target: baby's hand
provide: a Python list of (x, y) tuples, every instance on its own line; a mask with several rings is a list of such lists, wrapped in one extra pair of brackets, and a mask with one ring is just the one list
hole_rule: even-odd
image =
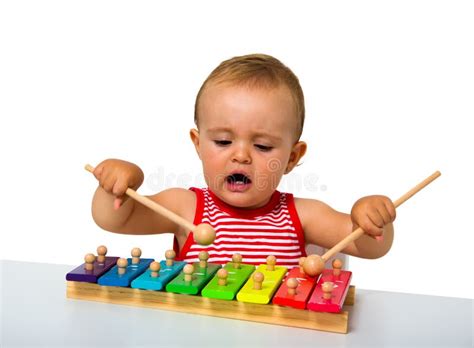
[(394, 221), (396, 216), (396, 211), (393, 202), (386, 196), (375, 195), (361, 198), (354, 205), (351, 212), (351, 219), (354, 227), (353, 230), (360, 226), (369, 236), (374, 237), (382, 236), (384, 226)]
[(107, 159), (99, 164), (95, 169), (93, 173), (99, 182), (99, 186), (103, 188), (108, 193), (112, 194), (116, 197), (114, 201), (114, 209), (118, 209), (123, 204), (127, 198), (125, 194), (127, 188), (131, 188), (135, 190), (143, 183), (144, 175), (142, 171), (139, 167), (132, 163), (116, 159)]

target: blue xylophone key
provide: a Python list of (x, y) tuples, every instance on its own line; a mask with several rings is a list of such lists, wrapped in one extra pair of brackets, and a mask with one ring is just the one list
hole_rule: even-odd
[(118, 274), (118, 266), (116, 265), (109, 271), (101, 277), (99, 278), (97, 283), (100, 285), (111, 286), (120, 286), (125, 287), (130, 286), (131, 281), (137, 277), (145, 271), (149, 267), (150, 263), (154, 261), (153, 259), (140, 259), (139, 263), (134, 265), (131, 258), (127, 259), (128, 263), (126, 268), (126, 272), (122, 275)]
[(179, 261), (177, 262), (175, 261), (172, 266), (167, 266), (164, 260), (160, 262), (160, 269), (158, 277), (151, 277), (151, 270), (147, 269), (143, 274), (136, 278), (132, 281), (131, 286), (133, 288), (145, 289), (150, 290), (159, 290), (163, 289), (168, 282), (172, 279), (179, 274), (186, 264), (187, 263)]

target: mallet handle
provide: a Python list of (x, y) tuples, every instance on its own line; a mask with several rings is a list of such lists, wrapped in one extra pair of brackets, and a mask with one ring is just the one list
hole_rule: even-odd
[[(360, 227), (359, 227), (329, 250), (322, 256), (323, 261), (325, 262), (333, 256), (348, 246), (352, 242), (356, 240), (364, 234), (364, 230)], [(396, 209), (397, 208), (406, 201), (418, 192), (440, 176), (441, 174), (438, 170), (418, 184), (395, 201), (393, 202)]]
[[(144, 205), (159, 214), (181, 226), (189, 230), (194, 231), (196, 226), (180, 216), (169, 210), (147, 197), (143, 196), (139, 194), (134, 190), (128, 187), (125, 193), (130, 197)], [(86, 164), (85, 169), (90, 172), (93, 173), (95, 169), (92, 165)]]

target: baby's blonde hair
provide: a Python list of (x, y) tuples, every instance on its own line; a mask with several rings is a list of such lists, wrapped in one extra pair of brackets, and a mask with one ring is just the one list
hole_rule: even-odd
[(222, 62), (218, 67), (214, 69), (204, 82), (199, 91), (196, 98), (194, 120), (197, 127), (198, 125), (198, 106), (200, 98), (207, 85), (214, 82), (215, 84), (224, 83), (234, 85), (246, 85), (250, 87), (271, 88), (275, 88), (283, 85), (288, 88), (293, 98), (298, 119), (298, 130), (297, 139), (299, 140), (303, 129), (305, 114), (304, 97), (303, 92), (297, 77), (291, 70), (277, 59), (271, 56), (263, 54), (249, 54), (251, 55), (238, 56)]

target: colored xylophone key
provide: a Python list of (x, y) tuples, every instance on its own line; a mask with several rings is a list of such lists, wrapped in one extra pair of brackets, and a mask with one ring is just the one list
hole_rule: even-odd
[[(277, 305), (288, 306), (301, 309), (306, 309), (306, 304), (311, 294), (316, 283), (317, 278), (309, 276), (305, 274), (297, 267), (289, 271), (285, 279), (273, 298), (272, 303)], [(296, 282), (296, 286), (293, 294), (289, 288), (288, 283), (289, 281), (291, 283), (290, 279)]]
[(131, 286), (132, 288), (136, 288), (150, 290), (161, 290), (165, 287), (167, 283), (180, 273), (186, 264), (185, 262), (176, 261), (169, 265), (166, 263), (168, 262), (163, 260), (159, 262), (160, 268), (157, 275), (153, 277), (153, 270), (149, 268), (142, 274), (140, 275), (132, 281)]
[[(116, 265), (112, 267), (109, 271), (99, 278), (97, 283), (100, 285), (109, 286), (119, 286), (126, 287), (130, 286), (131, 282), (148, 268), (153, 259), (140, 259), (135, 264), (133, 258), (129, 258), (127, 259), (119, 259)], [(120, 262), (124, 262), (123, 266)]]
[(219, 285), (219, 274), (213, 277), (211, 281), (204, 288), (201, 293), (203, 297), (227, 300), (233, 300), (237, 293), (254, 271), (256, 266), (243, 264), (239, 263), (238, 268), (236, 268), (234, 262), (229, 262), (222, 268), (227, 271), (224, 279), (225, 285)]
[(307, 308), (313, 311), (324, 312), (339, 313), (342, 309), (349, 288), (352, 275), (352, 272), (348, 271), (339, 271), (339, 274), (335, 275), (333, 270), (329, 269), (324, 269), (307, 304)]
[(77, 267), (68, 273), (66, 275), (66, 280), (71, 281), (76, 281), (85, 282), (96, 283), (99, 277), (100, 277), (112, 268), (116, 263), (119, 258), (117, 257), (106, 257), (107, 249), (105, 246), (99, 246), (97, 249), (97, 257), (93, 254), (86, 254), (85, 258), (85, 263)]
[(66, 280), (73, 281), (79, 281), (84, 282), (97, 283), (98, 278), (99, 278), (113, 267), (116, 263), (119, 257), (106, 257), (105, 263), (101, 263), (93, 262), (93, 270), (85, 270), (85, 263), (79, 266), (73, 270), (66, 274)]
[[(254, 273), (237, 294), (237, 300), (243, 302), (248, 302), (262, 304), (268, 304), (279, 286), (284, 276), (287, 272), (287, 268), (282, 266), (275, 266), (276, 260), (274, 256), (269, 256), (267, 259), (267, 264), (259, 265)], [(263, 275), (262, 279), (257, 279), (260, 274)]]
[(207, 263), (209, 256), (206, 251), (201, 251), (199, 254), (199, 262), (194, 262), (196, 263), (186, 265), (176, 278), (170, 281), (166, 286), (166, 291), (169, 292), (194, 295), (198, 294), (211, 279), (217, 271), (221, 268), (220, 264)]

